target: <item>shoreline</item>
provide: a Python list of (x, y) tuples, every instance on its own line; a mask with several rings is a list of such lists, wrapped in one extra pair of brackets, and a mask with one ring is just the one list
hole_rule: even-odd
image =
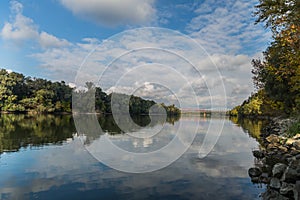
[(292, 123), (297, 120), (290, 118), (283, 119), (274, 117), (268, 126), (263, 128), (259, 141), (261, 149), (252, 151), (255, 158), (255, 167), (249, 169), (248, 173), (253, 183), (260, 184), (262, 183), (267, 185), (266, 191), (261, 196), (262, 200), (279, 199), (287, 200), (289, 199), (300, 200), (300, 133), (296, 134), (295, 136), (289, 137), (287, 132)]
[[(19, 112), (0, 111), (0, 115), (3, 114), (21, 115), (83, 115), (81, 114), (88, 115), (94, 114), (99, 115), (112, 115), (113, 113), (95, 112), (90, 113), (86, 113), (72, 112), (40, 112), (22, 111), (23, 112), (17, 111)], [(177, 117), (182, 115), (181, 113), (177, 113), (175, 114), (171, 113), (166, 115), (168, 117)], [(149, 114), (139, 113), (132, 113), (132, 115), (147, 116), (149, 116)], [(158, 114), (154, 114), (154, 116), (163, 116), (165, 115)], [(127, 114), (125, 113), (117, 113), (120, 114)]]

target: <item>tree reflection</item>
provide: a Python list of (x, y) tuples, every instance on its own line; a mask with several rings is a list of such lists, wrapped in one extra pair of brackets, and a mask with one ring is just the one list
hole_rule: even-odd
[[(157, 125), (163, 125), (164, 123), (168, 123), (174, 125), (174, 123), (180, 119), (180, 116), (167, 116), (166, 120), (163, 117), (157, 116), (151, 119), (148, 115), (135, 115), (131, 116), (130, 120), (134, 121), (134, 124), (131, 123), (128, 118), (123, 118), (122, 124), (127, 124), (127, 126), (121, 129), (116, 122), (113, 115), (96, 115), (78, 114), (73, 117), (81, 124), (76, 127), (79, 134), (86, 136), (85, 144), (89, 144), (92, 141), (98, 139), (102, 134), (107, 133), (111, 135), (121, 134), (129, 132), (137, 132), (143, 128), (149, 127), (153, 127)], [(97, 120), (100, 126), (97, 124), (95, 124), (95, 120)]]
[(0, 153), (7, 151), (18, 151), (21, 147), (35, 146), (39, 146), (47, 144), (61, 144), (68, 138), (72, 138), (72, 134), (75, 133), (75, 128), (74, 123), (70, 115), (63, 115), (59, 116), (51, 115), (23, 115), (5, 114), (0, 116)]
[[(80, 129), (76, 129), (72, 115), (30, 115), (2, 114), (0, 117), (0, 154), (4, 152), (18, 151), (20, 148), (35, 147), (54, 144), (59, 145), (63, 144), (68, 138), (72, 138), (74, 134), (78, 133), (86, 135), (87, 141), (91, 141), (100, 137), (104, 132), (112, 135), (115, 134), (121, 134), (126, 131), (120, 129), (115, 122), (112, 115), (97, 115), (96, 118), (102, 130), (101, 132), (95, 125), (91, 123), (94, 115), (85, 115), (82, 117), (84, 126)], [(140, 116), (132, 116), (132, 120), (141, 128), (148, 126), (152, 127), (158, 124), (162, 124), (165, 120), (156, 117), (152, 122), (149, 116)], [(179, 120), (178, 116), (173, 117), (167, 117), (166, 122), (172, 124)], [(128, 127), (127, 131), (139, 131), (137, 130), (133, 130)]]
[(242, 118), (234, 117), (230, 117), (230, 120), (235, 124), (239, 126), (243, 129), (243, 131), (248, 133), (249, 135), (257, 140), (261, 139), (260, 138), (260, 135), (263, 127), (268, 123), (268, 120), (258, 119)]

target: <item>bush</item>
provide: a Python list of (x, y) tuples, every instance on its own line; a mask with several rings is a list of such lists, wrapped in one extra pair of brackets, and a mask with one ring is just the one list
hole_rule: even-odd
[(291, 137), (295, 136), (296, 134), (300, 133), (300, 120), (297, 121), (290, 126), (288, 132), (288, 136)]

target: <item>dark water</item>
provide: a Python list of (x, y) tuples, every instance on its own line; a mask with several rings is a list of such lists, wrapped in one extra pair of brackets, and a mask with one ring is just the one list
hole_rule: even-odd
[[(0, 120), (0, 199), (132, 199), (226, 199), (230, 200), (259, 199), (259, 195), (265, 189), (252, 184), (247, 172), (248, 168), (254, 165), (254, 159), (250, 150), (258, 148), (258, 144), (253, 137), (258, 136), (261, 126), (261, 122), (244, 122), (243, 128), (238, 125), (234, 121), (226, 120), (218, 141), (211, 152), (205, 158), (199, 159), (198, 153), (209, 124), (215, 127), (222, 126), (222, 120), (217, 118), (183, 117), (181, 119), (169, 118), (166, 123), (156, 123), (138, 130), (132, 130), (135, 134), (158, 129), (164, 126), (168, 130), (155, 137), (136, 140), (123, 132), (115, 124), (111, 116), (100, 117), (99, 122), (105, 133), (115, 144), (129, 151), (149, 151), (163, 147), (172, 136), (173, 129), (177, 129), (179, 124), (187, 134), (199, 123), (200, 125), (195, 139), (188, 151), (172, 164), (158, 171), (141, 174), (124, 173), (111, 168), (97, 161), (86, 149), (83, 143), (90, 144), (100, 139), (101, 135), (96, 133), (84, 136), (86, 141), (82, 142), (82, 136), (76, 130), (72, 116), (64, 115), (60, 116), (48, 115), (35, 116), (23, 115), (1, 115)], [(135, 117), (134, 121), (142, 126), (146, 126), (150, 122), (148, 117)]]

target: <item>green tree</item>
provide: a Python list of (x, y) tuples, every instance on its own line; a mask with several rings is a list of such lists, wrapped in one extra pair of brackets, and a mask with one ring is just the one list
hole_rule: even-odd
[(35, 98), (37, 103), (36, 110), (38, 112), (53, 112), (54, 110), (54, 105), (52, 103), (52, 99), (54, 96), (54, 92), (50, 90), (42, 89), (41, 89), (36, 92), (36, 96)]
[(5, 70), (3, 68), (0, 72), (0, 110), (3, 111), (13, 112), (16, 111), (24, 111), (25, 108), (22, 105), (18, 104), (18, 94), (23, 95), (22, 91), (23, 83), (24, 76), (21, 75), (16, 73), (9, 73)]
[(260, 89), (264, 89), (267, 97), (275, 101), (282, 102), (284, 106), (284, 110), (288, 113), (299, 112), (300, 108), (300, 69), (300, 1), (296, 0), (260, 0), (260, 4), (256, 6), (257, 10), (255, 14), (258, 16), (257, 23), (263, 22), (272, 30), (273, 36), (273, 41), (264, 53), (264, 58), (262, 61), (257, 59), (252, 61), (254, 78), (253, 76), (255, 85)]
[[(64, 112), (71, 112), (72, 106), (72, 93), (73, 89), (66, 85), (64, 81), (58, 82), (52, 82), (48, 80), (38, 78), (24, 77), (24, 75), (14, 72), (10, 73), (3, 69), (0, 69), (0, 111), (17, 112), (24, 111), (28, 112), (41, 113)], [(111, 113), (111, 100), (112, 94), (108, 95), (100, 88), (95, 86), (92, 82), (86, 82), (84, 90), (75, 90), (73, 94), (73, 98), (79, 98), (80, 101), (74, 101), (79, 104), (74, 106), (79, 110), (75, 110), (75, 112), (82, 112), (86, 113), (95, 111), (105, 113)], [(156, 103), (153, 101), (147, 100), (134, 96), (129, 96), (125, 94), (114, 94), (117, 100), (113, 102), (117, 108), (120, 108), (119, 112), (125, 112), (120, 109), (127, 108), (122, 105), (129, 105), (129, 112), (132, 114), (143, 114), (147, 115), (151, 106)], [(172, 113), (176, 111), (176, 107), (173, 105), (169, 107), (167, 105), (168, 113)], [(94, 103), (93, 98), (95, 99), (95, 105)]]

